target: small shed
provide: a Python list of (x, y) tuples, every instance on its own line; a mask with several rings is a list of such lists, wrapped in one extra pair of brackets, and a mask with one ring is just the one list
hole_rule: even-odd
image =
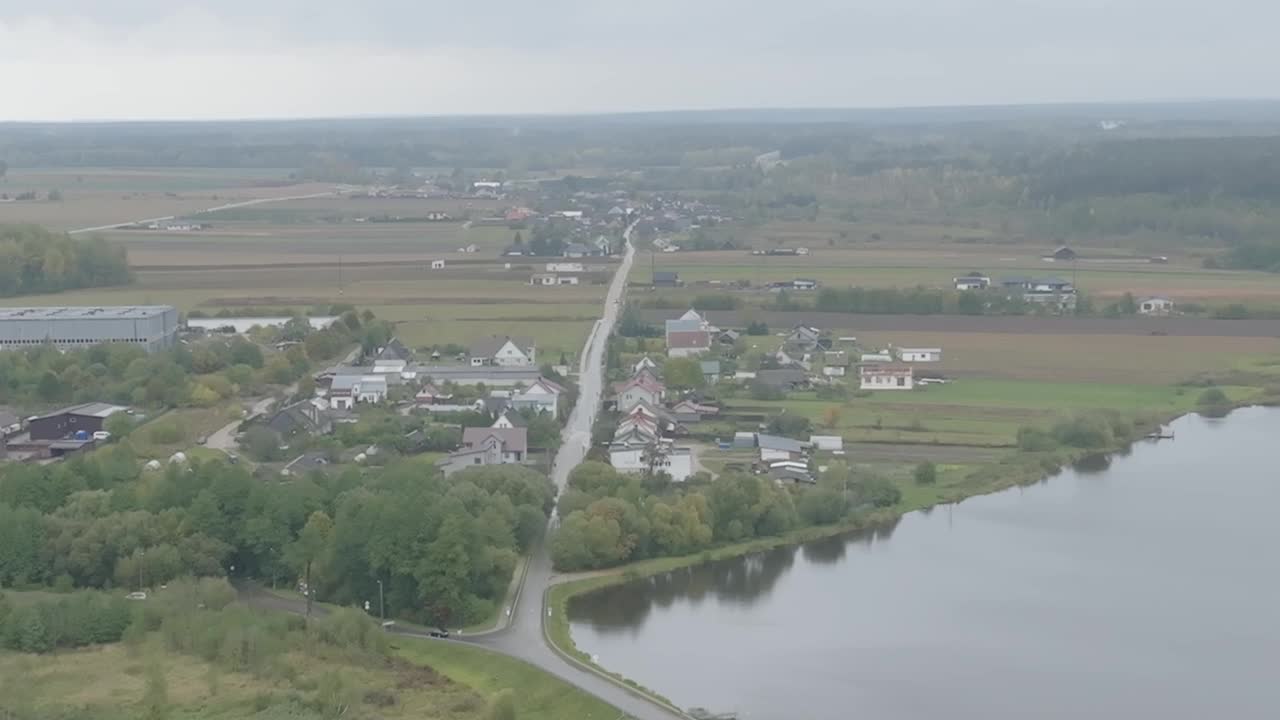
[(430, 268), (433, 270), (438, 270), (445, 269), (446, 264), (444, 259), (437, 259), (430, 262)]
[(1171, 299), (1163, 297), (1149, 297), (1141, 300), (1138, 307), (1138, 313), (1145, 315), (1168, 315), (1173, 312), (1175, 305)]

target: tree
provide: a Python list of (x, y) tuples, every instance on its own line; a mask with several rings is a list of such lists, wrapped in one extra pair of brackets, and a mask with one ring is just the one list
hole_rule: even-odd
[(148, 664), (144, 694), (142, 701), (143, 717), (147, 720), (164, 720), (169, 717), (170, 712), (166, 678), (162, 667), (158, 661), (154, 660)]
[(752, 321), (746, 327), (746, 334), (750, 336), (764, 336), (769, 334), (769, 329), (766, 323), (759, 321)]
[(513, 245), (517, 247), (523, 247), (524, 241), (522, 235), (518, 230), (514, 236), (513, 241)]
[(666, 385), (677, 390), (690, 390), (702, 388), (705, 384), (705, 378), (702, 372), (700, 363), (694, 358), (669, 358), (663, 366), (663, 378)]
[(823, 418), (823, 425), (829, 429), (834, 429), (839, 425), (841, 417), (841, 412), (838, 406), (831, 406), (824, 411)]
[(914, 478), (916, 483), (920, 485), (932, 485), (936, 482), (937, 476), (937, 469), (934, 463), (926, 461), (917, 465), (914, 471)]
[(315, 593), (315, 587), (312, 581), (312, 567), (323, 558), (328, 549), (334, 526), (333, 521), (323, 512), (317, 510), (311, 514), (298, 537), (286, 550), (286, 555), (290, 564), (303, 573), (307, 599), (305, 616), (310, 617)]

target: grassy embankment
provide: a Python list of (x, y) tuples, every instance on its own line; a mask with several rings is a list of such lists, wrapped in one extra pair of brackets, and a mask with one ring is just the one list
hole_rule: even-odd
[(374, 663), (355, 662), (341, 651), (317, 646), (306, 653), (294, 652), (283, 657), (280, 672), (270, 676), (221, 670), (199, 658), (165, 650), (154, 640), (139, 652), (118, 643), (41, 656), (0, 651), (0, 717), (7, 711), (18, 713), (14, 717), (51, 718), (82, 717), (100, 720), (131, 720), (142, 716), (149, 667), (157, 664), (163, 668), (169, 717), (197, 720), (288, 717), (303, 720), (336, 717), (317, 707), (325, 683), (339, 673), (346, 688), (358, 688), (360, 700), (345, 717), (416, 718), (446, 720), (479, 720), (485, 717), (488, 700), (507, 688), (514, 693), (522, 720), (558, 720), (562, 718), (613, 720), (619, 715), (614, 708), (523, 662), (463, 644), (398, 639), (389, 656)]

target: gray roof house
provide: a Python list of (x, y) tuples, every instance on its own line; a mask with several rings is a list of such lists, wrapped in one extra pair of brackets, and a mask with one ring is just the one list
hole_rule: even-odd
[(790, 390), (809, 384), (808, 374), (802, 370), (794, 369), (769, 369), (757, 371), (755, 380), (767, 386), (783, 390)]
[(303, 435), (324, 435), (332, 432), (332, 424), (329, 418), (314, 404), (307, 399), (282, 408), (266, 423), (266, 427), (276, 433), (283, 441)]

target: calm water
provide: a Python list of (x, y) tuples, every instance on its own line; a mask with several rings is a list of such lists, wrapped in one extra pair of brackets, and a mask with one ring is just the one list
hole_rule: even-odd
[(662, 693), (683, 707), (699, 706), (753, 720), (1116, 718), (1121, 719), (1280, 718), (1280, 468), (1280, 410), (1251, 408), (1217, 420), (1191, 416), (1174, 423), (1177, 440), (1138, 444), (1129, 455), (1092, 463), (1035, 486), (968, 500), (957, 506), (907, 515), (894, 528), (858, 537), (839, 538), (672, 573), (579, 599), (571, 608), (574, 640), (604, 665)]

